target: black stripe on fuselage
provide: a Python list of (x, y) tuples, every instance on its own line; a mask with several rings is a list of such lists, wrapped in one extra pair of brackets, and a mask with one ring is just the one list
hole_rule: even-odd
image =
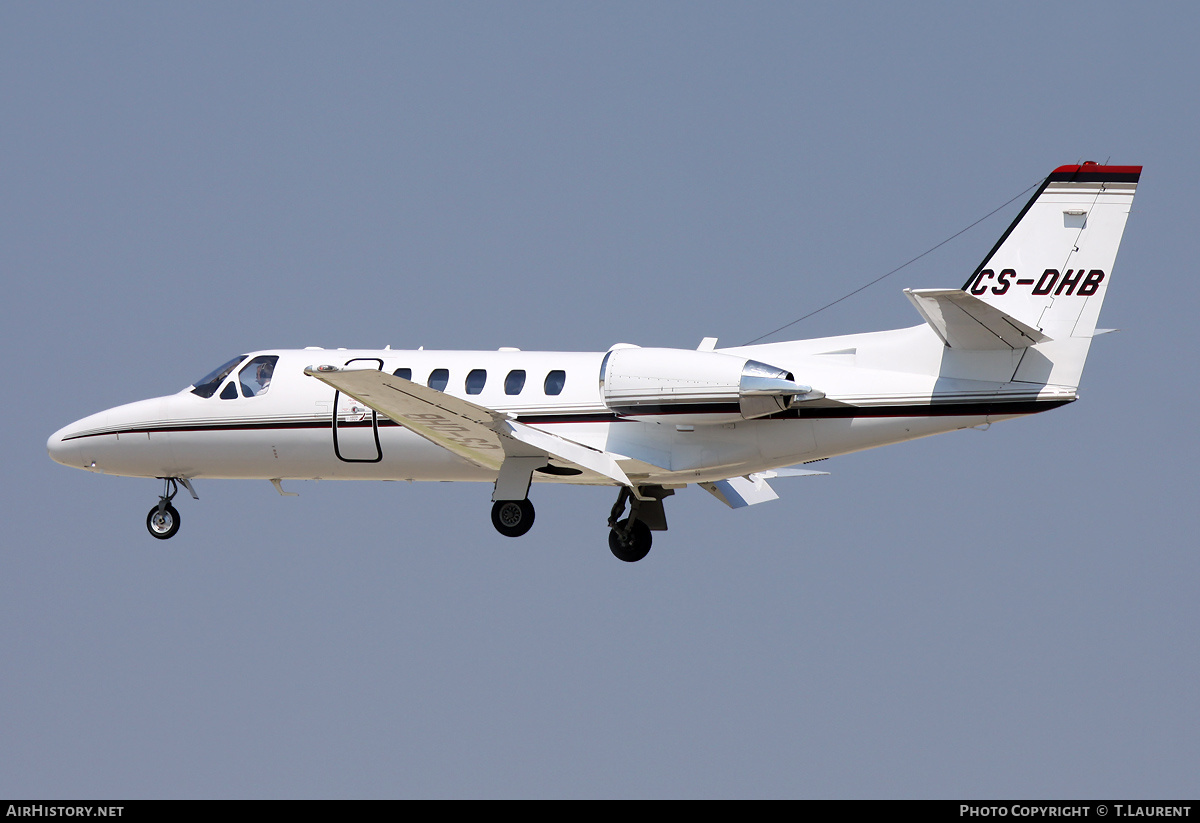
[(811, 408), (801, 407), (787, 410), (763, 419), (831, 419), (882, 418), (1022, 415), (1038, 413), (1060, 407), (1074, 401), (1065, 399), (1060, 400), (996, 401), (979, 401), (866, 407), (854, 406)]
[[(1074, 400), (1038, 400), (1010, 401), (985, 401), (865, 406), (848, 406), (799, 407), (755, 420), (893, 418), (924, 418), (929, 417), (1026, 415), (1051, 410)], [(332, 424), (327, 419), (307, 421), (268, 421), (258, 422), (247, 420), (213, 423), (140, 426), (83, 433), (64, 438), (72, 441), (96, 436), (188, 432), (258, 431), (330, 429)], [(583, 413), (534, 413), (518, 415), (518, 422), (534, 425), (623, 422), (624, 418), (613, 413), (587, 412)], [(684, 407), (667, 407), (667, 412), (640, 411), (639, 414), (697, 414), (695, 410)], [(371, 428), (371, 420), (339, 423), (339, 428)], [(395, 421), (380, 417), (377, 424), (381, 427), (399, 427)]]
[(740, 414), (740, 404), (737, 400), (728, 402), (700, 402), (694, 403), (642, 404), (623, 406), (613, 405), (613, 413), (619, 417), (631, 417), (651, 415), (692, 414)]
[[(165, 424), (107, 429), (82, 433), (65, 437), (64, 441), (80, 439), (96, 436), (185, 432), (236, 431), (320, 429), (331, 429), (331, 422), (327, 419), (323, 421), (263, 421), (241, 420), (219, 423), (199, 423)], [(371, 420), (345, 425), (371, 425)], [(384, 424), (381, 419), (380, 425)]]
[[(1074, 400), (988, 400), (869, 406), (802, 406), (752, 420), (823, 419), (883, 418), (1016, 415), (1032, 414), (1060, 407)], [(629, 415), (692, 415), (702, 413), (737, 413), (738, 404), (723, 405), (718, 409), (680, 404), (668, 406), (645, 406), (629, 411)], [(533, 424), (592, 422), (620, 422), (623, 418), (615, 414), (574, 414), (550, 415), (530, 414), (518, 416), (518, 421)]]

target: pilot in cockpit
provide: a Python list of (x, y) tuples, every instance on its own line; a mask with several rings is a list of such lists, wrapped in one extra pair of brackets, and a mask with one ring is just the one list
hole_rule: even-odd
[(274, 366), (277, 359), (275, 356), (264, 356), (253, 359), (239, 374), (242, 396), (247, 397), (261, 396), (266, 393), (272, 380)]
[(256, 376), (257, 381), (260, 387), (258, 391), (259, 394), (264, 393), (270, 385), (273, 373), (274, 363), (273, 359), (258, 364)]

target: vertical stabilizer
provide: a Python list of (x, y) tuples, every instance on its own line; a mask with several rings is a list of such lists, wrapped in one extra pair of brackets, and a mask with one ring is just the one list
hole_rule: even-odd
[(1077, 166), (1061, 166), (1051, 173), (1003, 236), (961, 289), (1051, 338), (1027, 350), (1013, 379), (1020, 381), (1077, 386), (1098, 319), (1141, 170), (1141, 166), (1105, 166), (1089, 163)]

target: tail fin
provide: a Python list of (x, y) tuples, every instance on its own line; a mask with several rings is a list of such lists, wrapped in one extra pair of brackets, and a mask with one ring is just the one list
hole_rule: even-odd
[(963, 287), (964, 291), (1050, 338), (1027, 349), (1013, 380), (1077, 386), (1092, 338), (1141, 171), (1141, 166), (1101, 166), (1091, 162), (1076, 166), (1062, 166), (1053, 171)]

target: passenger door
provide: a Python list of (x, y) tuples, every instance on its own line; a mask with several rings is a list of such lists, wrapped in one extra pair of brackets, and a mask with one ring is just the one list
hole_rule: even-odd
[[(352, 397), (335, 390), (332, 417), (333, 450), (340, 461), (351, 463), (374, 463), (382, 460), (377, 413)], [(365, 367), (369, 362), (378, 370), (382, 370), (383, 360), (378, 358), (355, 358), (346, 362), (345, 366)]]

